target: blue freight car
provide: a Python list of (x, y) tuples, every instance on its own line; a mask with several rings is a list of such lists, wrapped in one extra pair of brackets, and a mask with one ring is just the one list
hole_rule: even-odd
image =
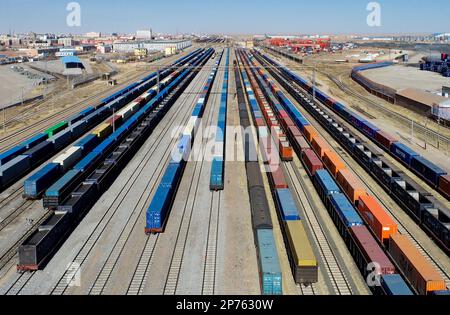
[(380, 128), (379, 128), (373, 124), (367, 121), (363, 121), (360, 127), (362, 132), (368, 136), (369, 138), (374, 139), (377, 132), (380, 131)]
[(263, 230), (259, 229), (261, 230), (257, 230), (257, 240), (259, 251), (259, 261), (261, 273), (261, 279), (262, 295), (282, 295), (282, 276), (281, 269), (279, 263), (279, 259), (275, 242), (272, 230)]
[(173, 199), (172, 188), (166, 186), (160, 185), (157, 190), (147, 211), (146, 226), (146, 234), (155, 233), (161, 233), (164, 229), (165, 224), (168, 217), (168, 212), (170, 209)]
[(322, 200), (326, 202), (326, 206), (328, 206), (328, 197), (333, 194), (337, 194), (341, 193), (341, 191), (336, 183), (327, 170), (322, 169), (317, 171), (314, 177), (314, 184), (317, 189)]
[(57, 208), (70, 194), (79, 182), (80, 177), (82, 172), (78, 170), (70, 170), (61, 178), (50, 187), (46, 190), (43, 201), (43, 206), (46, 208)]
[(360, 226), (365, 224), (362, 219), (358, 213), (345, 195), (341, 193), (336, 194), (332, 194), (330, 197), (332, 208), (335, 212), (344, 225), (345, 228), (349, 228), (355, 226)]
[(210, 180), (210, 190), (215, 191), (223, 190), (224, 188), (224, 163), (223, 159), (219, 158), (214, 158), (212, 162)]
[(94, 152), (91, 152), (87, 155), (73, 167), (73, 169), (84, 173), (96, 166), (95, 165), (95, 163), (100, 159), (101, 155), (101, 153), (93, 151)]
[(30, 164), (30, 168), (37, 165), (44, 160), (50, 156), (54, 151), (54, 147), (53, 143), (48, 140), (45, 141), (40, 143), (22, 154), (29, 157)]
[(398, 142), (392, 144), (391, 149), (391, 153), (398, 158), (404, 163), (408, 166), (410, 166), (413, 158), (418, 156), (420, 155), (402, 143)]
[(438, 187), (439, 183), (439, 177), (447, 175), (447, 172), (442, 169), (423, 157), (421, 156), (414, 156), (411, 161), (410, 167), (420, 176), (430, 183), (433, 187)]
[(99, 140), (97, 136), (93, 134), (88, 134), (80, 140), (73, 146), (82, 148), (84, 154), (88, 154), (86, 153), (89, 152), (98, 144)]
[(7, 185), (13, 182), (18, 179), (28, 171), (31, 167), (29, 158), (28, 156), (20, 155), (11, 160), (3, 165), (0, 166), (0, 171), (1, 185), (3, 188)]
[(0, 165), (3, 165), (7, 163), (16, 157), (20, 155), (27, 150), (27, 147), (22, 145), (20, 145), (15, 147), (14, 147), (0, 154)]
[(301, 220), (298, 209), (291, 192), (289, 189), (275, 189), (275, 195), (277, 202), (277, 206), (279, 210), (279, 213), (283, 221), (292, 221)]
[(86, 129), (86, 122), (84, 121), (79, 121), (69, 126), (71, 134), (72, 132), (72, 137), (76, 139), (77, 138), (81, 136)]
[(24, 182), (24, 192), (23, 197), (27, 199), (36, 199), (40, 198), (43, 193), (50, 187), (50, 185), (62, 175), (62, 170), (60, 164), (53, 163), (49, 163), (38, 171)]
[(388, 275), (382, 275), (380, 279), (381, 289), (382, 289), (382, 293), (389, 296), (407, 296), (414, 295), (413, 293), (401, 276), (398, 274), (392, 274)]
[(22, 143), (21, 145), (26, 147), (27, 151), (28, 150), (40, 143), (48, 139), (48, 134), (46, 133), (42, 133), (37, 135), (36, 135)]
[(66, 129), (66, 130), (60, 132), (54, 136), (48, 139), (47, 141), (53, 143), (55, 152), (56, 151), (58, 151), (66, 146), (70, 143), (72, 138), (72, 134), (70, 129)]

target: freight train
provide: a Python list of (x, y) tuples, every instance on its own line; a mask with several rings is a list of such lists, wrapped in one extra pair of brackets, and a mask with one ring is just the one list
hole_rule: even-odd
[[(214, 51), (210, 49), (190, 56), (187, 65), (177, 70), (163, 89), (150, 101), (141, 108), (116, 130), (104, 140), (93, 148), (76, 166), (60, 179), (58, 186), (48, 190), (46, 194), (53, 198), (57, 210), (19, 247), (19, 263), (17, 267), (18, 271), (29, 271), (41, 269), (49, 260), (77, 224), (112, 183), (148, 137), (182, 92), (193, 79), (197, 73), (193, 68), (202, 67)], [(87, 147), (94, 146), (86, 141), (83, 142)]]
[(229, 75), (229, 71), (230, 51), (228, 47), (226, 57), (224, 79), (221, 93), (221, 97), (217, 127), (215, 143), (215, 151), (213, 159), (211, 168), (210, 181), (210, 190), (215, 191), (224, 190), (225, 154), (226, 133), (227, 111), (228, 93)]
[[(308, 285), (318, 282), (318, 275), (319, 265), (309, 240), (302, 220), (300, 216), (300, 212), (289, 187), (282, 168), (278, 161), (274, 161), (273, 156), (286, 157), (286, 148), (291, 145), (280, 145), (278, 149), (273, 145), (268, 131), (269, 127), (273, 138), (277, 141), (284, 140), (284, 144), (289, 143), (281, 138), (286, 138), (283, 128), (268, 102), (266, 102), (261, 89), (257, 84), (254, 71), (248, 70), (247, 73), (243, 72), (244, 83), (250, 103), (254, 123), (257, 128), (257, 131), (262, 153), (266, 155), (265, 161), (270, 167), (267, 173), (272, 193), (283, 234), (294, 279), (297, 284)], [(241, 53), (240, 55), (247, 69), (251, 68), (246, 58)], [(259, 120), (262, 115), (260, 109), (264, 111), (267, 124), (263, 121)], [(289, 161), (293, 158), (292, 151), (289, 155)], [(256, 93), (258, 102), (254, 101)], [(272, 96), (272, 101), (276, 101), (271, 94), (267, 96)], [(266, 148), (261, 144), (266, 144)]]
[(309, 82), (278, 63), (267, 56), (264, 56), (255, 51), (256, 55), (261, 57), (273, 66), (277, 67), (281, 72), (284, 78), (295, 83), (311, 95), (315, 93), (317, 99), (344, 119), (365, 135), (372, 141), (376, 143), (388, 153), (402, 163), (413, 172), (420, 177), (432, 187), (437, 190), (445, 197), (450, 200), (450, 178), (447, 172), (421, 156), (405, 145), (401, 143), (393, 136), (383, 131), (373, 124), (351, 111), (346, 106), (330, 97), (319, 89), (312, 86)]
[[(370, 196), (354, 178), (347, 178), (343, 168), (337, 167), (342, 163), (327, 162), (326, 153), (331, 150), (324, 145), (318, 145), (318, 133), (304, 118), (295, 123), (317, 155), (322, 161), (322, 165), (318, 165), (317, 161), (308, 160), (311, 155), (307, 155), (303, 152), (297, 152), (306, 168), (309, 168), (309, 173), (320, 196), (357, 263), (364, 275), (369, 276), (367, 268), (373, 261), (378, 263), (376, 270), (379, 276), (393, 274), (400, 270), (413, 289), (420, 294), (429, 294), (436, 291), (445, 289), (445, 283), (437, 271), (426, 260), (407, 238), (402, 235), (398, 234), (396, 225), (374, 198)], [(276, 94), (287, 112), (292, 112), (291, 117), (301, 114), (261, 69), (259, 70), (275, 95)], [(390, 262), (388, 255), (394, 261), (395, 265)], [(342, 177), (346, 180), (337, 180)]]
[(180, 139), (172, 153), (172, 158), (168, 166), (160, 184), (146, 212), (146, 222), (145, 233), (148, 234), (162, 233), (168, 220), (171, 210), (173, 202), (175, 198), (188, 160), (194, 143), (197, 131), (200, 126), (204, 111), (209, 99), (211, 92), (223, 54), (223, 52), (216, 61), (213, 69), (210, 74), (196, 105), (189, 120), (187, 125), (183, 131)]
[[(450, 210), (431, 196), (431, 194), (423, 189), (384, 158), (384, 152), (365, 142), (332, 118), (330, 113), (325, 112), (301, 92), (287, 82), (292, 82), (291, 77), (277, 75), (277, 73), (273, 73), (283, 85), (304, 107), (313, 116), (326, 128), (330, 133), (381, 185), (423, 229), (429, 233), (433, 238), (446, 252), (450, 254), (450, 229), (448, 225), (450, 218)], [(401, 143), (393, 142), (390, 136), (382, 131), (372, 132), (377, 142), (385, 147), (391, 147), (407, 161), (413, 161), (413, 155), (409, 149)], [(268, 57), (255, 53), (256, 57), (262, 61), (269, 59)], [(351, 113), (346, 108), (340, 108), (342, 112)], [(372, 129), (368, 129), (364, 132), (367, 136)], [(309, 127), (305, 129), (305, 134), (309, 133)], [(357, 120), (351, 119), (347, 114), (348, 121)], [(334, 104), (335, 109), (340, 105)], [(356, 123), (351, 124), (356, 127)]]
[[(250, 155), (252, 149), (250, 140), (246, 137), (244, 140), (245, 162), (246, 168), (248, 187), (253, 228), (255, 239), (255, 245), (257, 249), (259, 270), (260, 270), (260, 283), (263, 295), (282, 295), (282, 274), (276, 245), (273, 232), (273, 226), (267, 197), (264, 186), (263, 179), (258, 161), (254, 161)], [(240, 70), (236, 61), (234, 61), (234, 68), (238, 101), (239, 114), (241, 126), (245, 129), (251, 127), (250, 117), (247, 110), (244, 88), (242, 82)]]
[[(157, 83), (156, 72), (140, 80), (104, 99), (100, 103), (95, 106), (89, 106), (84, 110), (55, 125), (43, 132), (0, 154), (0, 191), (2, 191), (31, 171), (40, 165), (44, 161), (77, 139), (85, 132), (120, 108)], [(161, 72), (160, 79), (166, 77), (172, 72), (174, 67), (182, 65), (193, 56), (198, 54), (201, 50), (197, 50), (176, 61), (173, 65)], [(39, 198), (43, 190), (24, 194), (26, 198)], [(46, 183), (46, 176), (51, 177), (52, 171), (47, 175), (41, 171), (42, 181)], [(49, 171), (50, 167), (44, 170)]]

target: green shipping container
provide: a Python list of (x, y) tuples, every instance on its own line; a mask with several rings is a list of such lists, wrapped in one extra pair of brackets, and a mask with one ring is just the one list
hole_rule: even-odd
[(65, 121), (62, 122), (58, 124), (53, 126), (45, 131), (45, 133), (47, 133), (50, 139), (50, 137), (52, 137), (67, 127), (68, 127), (68, 123)]

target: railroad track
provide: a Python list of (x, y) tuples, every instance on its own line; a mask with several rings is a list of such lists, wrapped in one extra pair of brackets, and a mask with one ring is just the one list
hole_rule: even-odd
[[(163, 140), (163, 137), (159, 137), (157, 141), (151, 145), (149, 149), (138, 165), (110, 205), (98, 224), (85, 243), (73, 261), (75, 263), (81, 268), (106, 228), (118, 210), (120, 205), (124, 200), (125, 196), (131, 192), (139, 177), (142, 173), (145, 167), (151, 160), (153, 156), (160, 146)], [(61, 295), (65, 293), (74, 273), (66, 271), (52, 290), (51, 294), (56, 295)], [(187, 106), (185, 106), (189, 99), (185, 98), (177, 110), (172, 116), (169, 122), (165, 125), (161, 134), (170, 134), (170, 128), (173, 124), (175, 120)], [(158, 174), (155, 173), (159, 170), (158, 169), (152, 174), (152, 178), (154, 178), (156, 174), (159, 179), (162, 176), (164, 163), (160, 163), (159, 167), (160, 169)], [(172, 146), (167, 146), (163, 154), (166, 158), (165, 161), (167, 162), (169, 158)], [(99, 275), (103, 273), (104, 275), (110, 273), (114, 268), (114, 266), (108, 270), (104, 268), (100, 271)], [(190, 115), (189, 110), (183, 114), (183, 120), (185, 123)], [(156, 239), (154, 244), (153, 244), (151, 249), (148, 249), (149, 241), (146, 246), (146, 248), (152, 252), (156, 243)], [(116, 242), (114, 247), (118, 248), (118, 242)], [(176, 139), (171, 141), (172, 144), (175, 144)], [(199, 78), (194, 78), (198, 83)], [(147, 190), (145, 190), (141, 196), (143, 196)], [(113, 207), (116, 203), (117, 205)], [(122, 234), (124, 234), (122, 229)]]
[(319, 250), (319, 253), (327, 274), (331, 283), (331, 287), (336, 295), (352, 295), (353, 291), (345, 273), (336, 256), (332, 249), (333, 247), (324, 230), (323, 225), (315, 211), (315, 206), (309, 193), (303, 182), (302, 177), (298, 170), (298, 168), (293, 166), (292, 163), (285, 163), (288, 177), (290, 181), (293, 185), (291, 186), (295, 192), (299, 200), (304, 211), (305, 216)]
[[(383, 206), (393, 219), (398, 226), (398, 232), (403, 235), (407, 236), (412, 243), (425, 258), (440, 274), (445, 281), (449, 289), (450, 287), (450, 274), (446, 272), (437, 259), (433, 258), (428, 252), (412, 234), (411, 234), (402, 221), (394, 212), (389, 204), (380, 198), (378, 193), (376, 193), (373, 187), (368, 185), (368, 182), (360, 174), (353, 165), (350, 165), (349, 160), (353, 159), (347, 155), (343, 148), (336, 148), (332, 146), (343, 158), (348, 157), (345, 161), (347, 161), (347, 166), (365, 185), (368, 191), (374, 196), (376, 196), (381, 205)], [(327, 141), (329, 144), (329, 140), (324, 140)], [(367, 176), (371, 176), (368, 173)]]
[(207, 246), (205, 254), (205, 259), (202, 290), (202, 295), (214, 295), (216, 291), (215, 292), (216, 276), (216, 268), (217, 248), (219, 224), (220, 203), (222, 192), (211, 192), (211, 199), (210, 214), (208, 232), (208, 237)]
[[(135, 74), (130, 77), (127, 77), (126, 81), (119, 86), (112, 90), (108, 89), (97, 93), (85, 99), (75, 103), (63, 109), (49, 118), (45, 118), (26, 126), (26, 127), (16, 131), (13, 133), (0, 138), (0, 145), (2, 145), (2, 151), (9, 149), (25, 140), (33, 134), (37, 132), (42, 132), (56, 123), (61, 121), (80, 111), (80, 109), (86, 107), (88, 102), (93, 101), (99, 101), (103, 98), (121, 89), (140, 78), (149, 70), (147, 69), (139, 73)], [(49, 111), (45, 107), (42, 111), (30, 113), (34, 115), (37, 113)], [(171, 60), (170, 58), (165, 64), (160, 66), (161, 67), (167, 66)], [(11, 143), (7, 141), (14, 139)], [(56, 100), (52, 100), (52, 105)]]
[[(424, 141), (430, 141), (428, 143), (438, 149), (446, 148), (445, 152), (448, 156), (450, 148), (450, 138), (423, 125), (417, 122), (412, 120), (408, 117), (381, 105), (367, 97), (360, 94), (348, 87), (342, 80), (342, 75), (337, 78), (322, 70), (316, 70), (325, 76), (330, 80), (341, 90), (345, 93), (352, 96), (381, 111), (389, 117), (395, 117), (397, 122), (401, 123), (409, 129), (413, 123), (414, 127), (414, 134), (422, 136)], [(375, 117), (358, 107), (354, 108), (372, 119)]]
[(14, 207), (13, 211), (3, 218), (1, 218), (0, 225), (0, 232), (4, 229), (14, 220), (23, 213), (34, 205), (37, 201), (33, 201), (23, 200), (21, 204), (15, 208)]
[(20, 197), (23, 191), (21, 188), (17, 188), (19, 189), (14, 190), (14, 192), (13, 192), (7, 196), (0, 200), (0, 209), (2, 209), (12, 201), (18, 199), (16, 198)]
[[(163, 292), (163, 295), (174, 295), (177, 293), (178, 283), (189, 232), (192, 220), (192, 216), (194, 211), (194, 206), (196, 203), (200, 184), (200, 180), (205, 164), (203, 160), (206, 152), (206, 148), (205, 143), (207, 139), (202, 139), (201, 161), (196, 160), (193, 165), (194, 171), (191, 184), (189, 186), (187, 198), (184, 204), (181, 224), (176, 239), (175, 246), (171, 260), (169, 270)], [(205, 266), (204, 276), (208, 270), (208, 279), (206, 283), (204, 278), (202, 291), (206, 290), (211, 290), (211, 281), (212, 283), (212, 291), (214, 291), (214, 287), (215, 279), (210, 279), (211, 271), (215, 276), (215, 257), (214, 260), (214, 265)], [(212, 103), (207, 119), (207, 126), (211, 126), (213, 118), (218, 110), (218, 93), (215, 93), (213, 100), (209, 99), (208, 104)], [(216, 81), (215, 83), (218, 88), (222, 88)], [(219, 77), (221, 73), (219, 71), (216, 76)], [(210, 210), (212, 214), (212, 205)], [(191, 203), (191, 207), (187, 205)]]
[(33, 234), (37, 227), (39, 227), (43, 222), (49, 218), (52, 212), (47, 210), (40, 218), (32, 223), (26, 233), (17, 241), (0, 257), (0, 271), (5, 271), (3, 270), (7, 268), (12, 266), (14, 259), (18, 257), (18, 249), (23, 242), (29, 237)]
[[(367, 178), (364, 178), (354, 165), (355, 164), (359, 166), (358, 162), (353, 157), (349, 156), (339, 143), (336, 142), (337, 145), (333, 145), (330, 140), (331, 136), (314, 117), (300, 106), (299, 108), (308, 120), (313, 123), (314, 127), (318, 130), (323, 139), (345, 160), (348, 168), (365, 184), (367, 191), (377, 198), (380, 203), (391, 216), (398, 225), (398, 231), (409, 238), (412, 243), (419, 251), (437, 270), (445, 281), (448, 287), (450, 287), (450, 276), (436, 259), (432, 257), (416, 238), (411, 234), (402, 221), (394, 212), (392, 209), (392, 205), (399, 207), (401, 207), (393, 201), (389, 204), (379, 197), (380, 193), (376, 192), (373, 186), (369, 187)], [(368, 177), (370, 183), (370, 174), (366, 173)], [(381, 194), (385, 195), (384, 190)], [(298, 102), (294, 101), (292, 102), (295, 104)], [(404, 212), (401, 208), (400, 211)], [(290, 95), (288, 92), (286, 95)], [(374, 184), (379, 186), (377, 183)]]

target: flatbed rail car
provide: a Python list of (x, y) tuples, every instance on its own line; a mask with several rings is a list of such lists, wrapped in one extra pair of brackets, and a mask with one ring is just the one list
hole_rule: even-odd
[[(273, 225), (270, 213), (269, 205), (260, 168), (259, 163), (250, 152), (257, 152), (253, 143), (244, 135), (243, 141), (245, 156), (245, 161), (251, 212), (252, 216), (252, 224), (254, 233), (255, 245), (258, 257), (259, 275), (261, 290), (263, 295), (282, 295), (282, 274), (273, 234)], [(244, 87), (242, 83), (241, 73), (236, 59), (234, 62), (234, 70), (236, 83), (239, 114), (241, 126), (245, 129), (251, 127), (250, 117), (246, 106)], [(252, 133), (247, 136), (252, 137)]]
[[(318, 272), (319, 266), (310, 242), (308, 238), (296, 203), (287, 183), (282, 167), (278, 162), (273, 162), (273, 155), (282, 156), (282, 152), (274, 146), (271, 151), (271, 156), (266, 157), (266, 162), (271, 166), (270, 171), (266, 173), (268, 177), (280, 224), (282, 228), (283, 236), (289, 259), (294, 280), (298, 284), (308, 285), (318, 282)], [(261, 109), (269, 104), (265, 101), (265, 97), (256, 82), (255, 73), (251, 73), (248, 60), (246, 60), (244, 55), (239, 54), (245, 65), (247, 70), (247, 75), (243, 74), (245, 87), (249, 98), (252, 102), (251, 110), (255, 123), (261, 115)], [(268, 120), (267, 123), (263, 120), (257, 125), (260, 143), (271, 143), (270, 140), (269, 132), (264, 132), (274, 120)], [(256, 89), (258, 96), (255, 100), (252, 96)], [(266, 96), (271, 91), (264, 91)]]
[[(313, 89), (317, 99), (328, 108), (335, 112), (361, 132), (371, 140), (382, 148), (389, 154), (398, 160), (414, 173), (420, 177), (434, 189), (450, 200), (450, 193), (449, 176), (448, 172), (423, 157), (407, 146), (399, 142), (397, 138), (389, 134), (353, 112), (346, 106), (327, 95), (319, 89), (313, 87), (311, 83), (291, 71), (265, 55), (259, 55), (263, 58), (271, 65), (279, 68), (284, 77), (290, 81), (293, 81), (311, 95), (313, 94)], [(256, 56), (260, 53), (255, 52)]]
[[(301, 92), (297, 90), (278, 74), (272, 70), (273, 74), (280, 82), (295, 98), (299, 102), (322, 124), (325, 128), (373, 177), (399, 204), (436, 242), (450, 256), (450, 229), (447, 223), (450, 218), (450, 210), (429, 196), (431, 195), (419, 187), (416, 183), (384, 159), (382, 153), (368, 144), (361, 141), (345, 128), (338, 123), (328, 114), (321, 110), (307, 97)], [(264, 62), (265, 59), (254, 53), (259, 61)]]
[[(184, 171), (194, 144), (195, 137), (201, 122), (205, 108), (207, 105), (211, 92), (223, 54), (221, 54), (220, 58), (216, 61), (215, 66), (211, 72), (209, 78), (203, 88), (203, 92), (198, 98), (197, 103), (191, 115), (190, 119), (173, 151), (172, 158), (158, 187), (156, 192), (151, 201), (146, 213), (146, 220), (145, 233), (150, 234), (163, 233), (171, 211)], [(209, 57), (214, 53), (211, 50)]]
[[(138, 94), (140, 94), (147, 88), (157, 83), (156, 73), (145, 78), (114, 94), (116, 96), (107, 102), (104, 100), (99, 104), (95, 106), (90, 106), (81, 112), (47, 129), (44, 133), (36, 135), (20, 144), (7, 151), (0, 154), (0, 191), (5, 189), (17, 181), (24, 175), (37, 167), (45, 160), (82, 135), (87, 130), (118, 108), (120, 108)], [(174, 63), (171, 67), (184, 64), (189, 59), (201, 52), (201, 49), (194, 52)], [(162, 71), (159, 78), (163, 79), (171, 73), (171, 68)], [(17, 157), (25, 156), (21, 158)]]
[[(108, 139), (114, 139), (115, 150), (110, 150), (108, 154), (103, 157), (103, 162), (99, 167), (89, 168), (88, 174), (83, 175), (84, 180), (73, 189), (68, 199), (58, 206), (58, 210), (51, 215), (47, 222), (54, 222), (51, 224), (45, 223), (36, 230), (19, 248), (19, 262), (17, 266), (17, 271), (30, 271), (42, 269), (48, 262), (67, 237), (93, 205), (118, 175), (156, 126), (181, 93), (193, 79), (197, 72), (188, 67), (180, 73), (175, 80), (133, 116), (129, 123), (122, 126), (105, 141), (109, 143)], [(201, 55), (193, 62), (193, 66), (203, 66), (211, 53), (210, 51)]]
[[(384, 251), (380, 247), (381, 244), (385, 250), (389, 249), (383, 237), (378, 234), (378, 244), (375, 240), (376, 233), (372, 233), (364, 226), (357, 222), (362, 220), (360, 216), (358, 220), (354, 214), (343, 221), (343, 215), (348, 215), (351, 208), (347, 207), (346, 212), (340, 211), (335, 215), (331, 215), (351, 251), (363, 274), (367, 273), (367, 263), (373, 260), (386, 262), (379, 269), (380, 274), (396, 274), (396, 268), (391, 262)], [(326, 170), (318, 170), (313, 178), (316, 187), (319, 191), (319, 195), (329, 211), (335, 211), (337, 203), (330, 202), (330, 198), (334, 198), (341, 192), (339, 187), (333, 182), (333, 178)], [(417, 264), (411, 260), (411, 264), (417, 272), (408, 273), (405, 268), (399, 270), (413, 288), (418, 292), (429, 294), (433, 291), (426, 291), (414, 280), (418, 274), (423, 274), (424, 267), (437, 272), (433, 266), (426, 262), (424, 257), (418, 254), (421, 258), (422, 264)], [(428, 286), (435, 284), (433, 289), (445, 284), (441, 277), (424, 277), (424, 282)], [(393, 238), (402, 236), (396, 233), (391, 233), (388, 239), (392, 241)], [(397, 257), (393, 260), (396, 264), (401, 266), (402, 261)], [(404, 244), (410, 244), (407, 246), (414, 247), (408, 239)], [(318, 133), (312, 130), (308, 130), (308, 134), (312, 133), (317, 135)], [(375, 258), (373, 250), (375, 249), (379, 258)], [(348, 223), (346, 229), (343, 225), (347, 221)], [(307, 136), (310, 142), (312, 137)], [(270, 84), (272, 84), (268, 78), (266, 78)], [(279, 97), (283, 93), (279, 91)], [(354, 205), (352, 205), (353, 211), (355, 211)], [(354, 224), (349, 224), (352, 220)], [(368, 243), (369, 239), (373, 240)], [(328, 176), (328, 180), (324, 179)], [(272, 87), (276, 90), (275, 86)]]
[(223, 85), (222, 86), (221, 97), (218, 120), (216, 137), (215, 142), (215, 151), (211, 167), (210, 182), (210, 191), (219, 191), (224, 189), (225, 171), (226, 151), (227, 113), (228, 94), (229, 76), (229, 69), (230, 51), (228, 47), (226, 54), (225, 68)]

